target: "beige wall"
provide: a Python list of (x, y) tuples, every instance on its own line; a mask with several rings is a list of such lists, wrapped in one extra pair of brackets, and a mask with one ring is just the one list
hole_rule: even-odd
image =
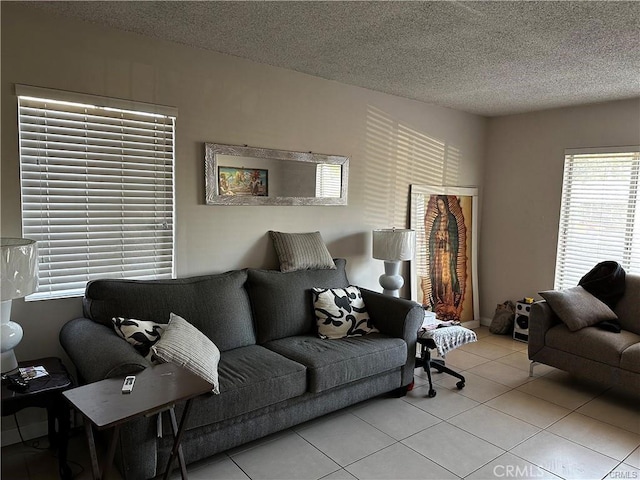
[[(178, 276), (222, 271), (240, 267), (275, 267), (276, 259), (266, 233), (271, 229), (292, 232), (320, 230), (333, 256), (347, 257), (351, 282), (380, 291), (377, 278), (383, 271), (382, 262), (371, 259), (371, 229), (395, 226), (406, 227), (410, 183), (442, 184), (444, 180), (461, 185), (479, 185), (482, 179), (486, 119), (480, 117), (383, 94), (253, 62), (69, 20), (63, 20), (32, 13), (28, 3), (2, 2), (2, 76), (1, 81), (2, 160), (1, 227), (3, 236), (20, 236), (19, 179), (15, 95), (12, 87), (17, 83), (157, 103), (177, 107), (176, 204), (176, 263)], [(204, 141), (344, 155), (351, 157), (348, 207), (243, 207), (209, 206), (204, 204)], [(23, 326), (26, 336), (15, 352), (23, 359), (47, 355), (64, 356), (58, 342), (58, 331), (65, 322), (82, 314), (80, 299), (33, 302), (15, 301), (13, 318)], [(396, 138), (399, 128), (417, 147), (398, 146)]]
[[(371, 229), (407, 225), (410, 183), (480, 186), (481, 218), (479, 263), (481, 315), (490, 319), (497, 302), (531, 295), (552, 285), (564, 148), (640, 143), (640, 101), (630, 101), (504, 117), (491, 120), (235, 58), (72, 21), (32, 14), (27, 3), (2, 2), (1, 139), (1, 235), (20, 236), (19, 177), (14, 83), (18, 83), (163, 104), (178, 107), (176, 173), (176, 265), (179, 276), (247, 267), (273, 267), (277, 264), (266, 231), (321, 231), (333, 255), (347, 258), (351, 282), (379, 290), (377, 278), (383, 271), (382, 262), (371, 259)], [(348, 207), (236, 207), (204, 205), (204, 141), (345, 155), (351, 159)], [(26, 337), (15, 351), (20, 359), (49, 355), (65, 357), (56, 338), (63, 323), (82, 314), (80, 299), (33, 302), (15, 301), (13, 318), (24, 327)]]
[(485, 319), (493, 316), (495, 305), (508, 299), (517, 300), (526, 297), (540, 298), (537, 292), (553, 288), (565, 149), (569, 148), (640, 145), (640, 99), (583, 106), (494, 118), (489, 120), (483, 188), (483, 208), (479, 271), (480, 297), (482, 314)]

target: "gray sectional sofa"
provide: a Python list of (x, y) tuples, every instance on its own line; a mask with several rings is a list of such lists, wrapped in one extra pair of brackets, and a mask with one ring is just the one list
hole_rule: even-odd
[[(336, 270), (303, 270), (285, 273), (271, 270), (245, 269), (220, 274), (158, 281), (96, 280), (87, 285), (84, 301), (84, 317), (71, 320), (60, 331), (60, 342), (76, 367), (81, 383), (87, 383), (138, 372), (152, 364), (114, 332), (111, 323), (113, 316), (166, 323), (171, 312), (183, 317), (209, 337), (221, 351), (219, 366), (220, 395), (205, 394), (194, 401), (182, 444), (187, 463), (192, 462), (386, 392), (397, 391), (401, 393), (413, 382), (416, 336), (425, 314), (417, 303), (362, 289), (363, 299), (373, 322), (380, 332), (358, 337), (324, 340), (317, 337), (310, 290), (313, 286), (338, 288), (349, 286), (344, 259), (336, 259)], [(169, 456), (172, 440), (167, 418), (162, 423), (165, 435), (158, 438), (158, 418), (145, 418), (123, 425), (116, 460), (122, 474), (131, 479), (151, 478), (162, 473)]]
[[(528, 353), (531, 361), (546, 364), (601, 383), (605, 385), (616, 385), (630, 392), (640, 395), (640, 275), (626, 274), (624, 294), (613, 309), (622, 330), (618, 333), (600, 328), (596, 325), (584, 327), (572, 332), (545, 300), (535, 302), (532, 306), (529, 319), (529, 334)], [(535, 363), (531, 364), (532, 371)]]

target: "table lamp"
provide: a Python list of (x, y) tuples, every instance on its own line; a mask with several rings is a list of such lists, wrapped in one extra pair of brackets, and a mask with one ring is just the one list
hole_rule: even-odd
[(399, 290), (404, 284), (404, 280), (400, 273), (400, 262), (413, 259), (415, 248), (415, 231), (407, 229), (394, 229), (382, 229), (373, 231), (373, 257), (384, 261), (385, 273), (379, 277), (380, 284), (383, 288), (383, 293), (399, 298)]
[(17, 369), (17, 361), (13, 350), (19, 343), (23, 336), (23, 331), (20, 325), (10, 320), (12, 300), (16, 298), (22, 298), (36, 290), (38, 281), (37, 243), (33, 240), (22, 238), (2, 238), (1, 239), (1, 269), (0, 273), (1, 307), (0, 340), (1, 354), (0, 363), (2, 374)]

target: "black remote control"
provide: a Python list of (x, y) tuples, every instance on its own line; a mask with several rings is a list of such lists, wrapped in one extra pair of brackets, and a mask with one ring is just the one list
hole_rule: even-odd
[(22, 393), (28, 389), (28, 383), (18, 374), (13, 375), (9, 375), (3, 376), (2, 380), (4, 384), (7, 384), (8, 389)]

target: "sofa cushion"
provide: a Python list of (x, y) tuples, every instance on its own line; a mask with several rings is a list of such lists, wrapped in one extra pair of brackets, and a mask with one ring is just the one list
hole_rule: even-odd
[(575, 332), (570, 332), (565, 324), (559, 324), (546, 331), (546, 342), (547, 346), (582, 357), (601, 362), (619, 368), (623, 351), (640, 341), (640, 336), (628, 331), (617, 333), (603, 330), (596, 327), (587, 327)]
[(554, 312), (567, 326), (572, 331), (576, 331), (586, 327), (591, 326), (603, 321), (608, 321), (617, 320), (617, 315), (604, 303), (588, 292), (581, 286), (575, 287), (563, 290), (552, 290), (540, 292), (540, 295), (547, 301)]
[(151, 347), (154, 356), (164, 362), (174, 363), (183, 367), (212, 384), (212, 393), (219, 393), (219, 385), (217, 368), (220, 357), (220, 353), (216, 345), (200, 331), (183, 318), (171, 313), (169, 322), (166, 326), (160, 340)]
[(336, 339), (351, 336), (360, 336), (378, 331), (373, 324), (367, 311), (360, 289), (354, 285), (349, 287), (336, 289), (314, 287), (312, 290), (314, 311), (320, 338), (327, 339)]
[(218, 368), (220, 395), (203, 395), (194, 400), (189, 420), (188, 428), (207, 425), (232, 418), (303, 394), (307, 391), (306, 370), (304, 366), (263, 347), (252, 345), (222, 352)]
[(640, 343), (636, 343), (623, 351), (620, 363), (620, 367), (626, 370), (632, 371), (640, 374)]
[(165, 280), (121, 280), (107, 279), (88, 282), (83, 300), (85, 317), (110, 326), (112, 317), (123, 317), (167, 323), (172, 312), (186, 319), (214, 342), (221, 351), (256, 343), (251, 314), (251, 308), (245, 286), (247, 275), (246, 270), (238, 270), (221, 274)]
[(640, 295), (640, 275), (627, 273), (625, 279), (626, 285), (625, 290), (625, 294), (618, 302), (614, 310), (618, 316), (618, 321), (622, 329), (627, 330), (640, 335), (640, 301), (637, 300)]
[(308, 374), (309, 391), (315, 393), (401, 367), (407, 362), (407, 345), (402, 339), (389, 337), (379, 333), (374, 333), (369, 335), (357, 337), (348, 337), (332, 340), (324, 340), (314, 336), (295, 336), (276, 340), (266, 343), (265, 347), (306, 366)]
[(312, 306), (311, 295), (311, 289), (315, 287), (336, 288), (345, 287), (349, 285), (345, 270), (346, 261), (342, 259), (335, 259), (336, 269), (301, 270), (287, 273), (274, 270), (249, 270), (247, 285), (253, 311), (253, 316), (256, 326), (258, 344), (263, 344), (268, 341), (291, 336), (308, 334), (315, 331), (315, 319)]
[(279, 260), (281, 272), (285, 272), (308, 269), (335, 269), (336, 266), (322, 238), (320, 232), (300, 233), (289, 233), (269, 231), (275, 249)]

